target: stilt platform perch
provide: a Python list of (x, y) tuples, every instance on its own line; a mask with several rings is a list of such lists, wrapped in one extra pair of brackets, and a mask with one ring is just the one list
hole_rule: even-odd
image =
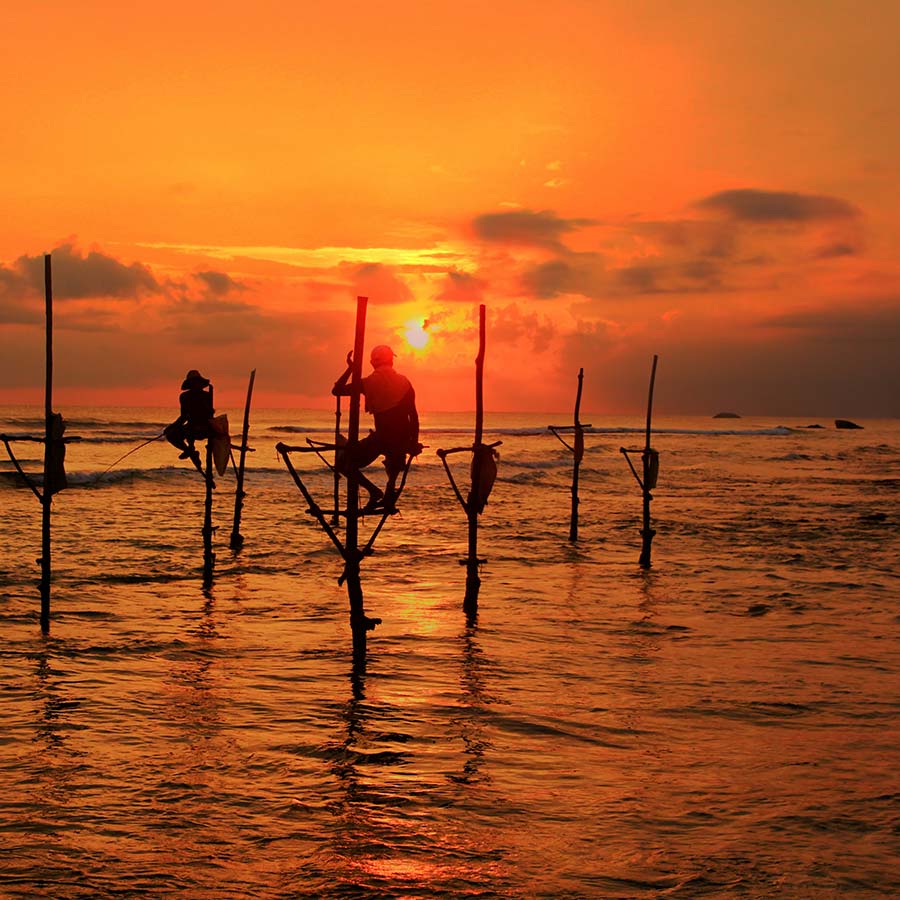
[[(454, 493), (467, 516), (468, 526), (468, 553), (466, 558), (460, 562), (467, 570), (464, 610), (470, 622), (477, 617), (480, 583), (479, 567), (487, 560), (478, 556), (478, 517), (483, 511), (495, 481), (499, 456), (495, 448), (503, 442), (483, 443), (483, 380), (485, 349), (485, 305), (479, 307), (479, 348), (476, 360), (476, 411), (474, 440), (472, 446), (447, 449), (437, 449), (437, 453), (443, 464)], [(471, 484), (467, 497), (463, 497), (447, 461), (447, 456), (461, 452), (472, 452), (472, 459), (470, 468)]]
[[(644, 449), (638, 450), (620, 448), (642, 492), (642, 527), (640, 532), (642, 539), (642, 546), (639, 562), (641, 568), (647, 569), (651, 568), (651, 545), (656, 532), (651, 526), (650, 505), (653, 498), (651, 491), (656, 487), (658, 479), (659, 461), (658, 452), (651, 447), (651, 427), (653, 396), (658, 356), (654, 354), (650, 379)], [(631, 454), (641, 454), (642, 472), (640, 475), (631, 459)]]

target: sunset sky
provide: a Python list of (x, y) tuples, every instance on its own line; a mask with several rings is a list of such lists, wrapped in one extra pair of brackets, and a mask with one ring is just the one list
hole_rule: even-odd
[(257, 403), (270, 406), (331, 406), (330, 388), (352, 344), (357, 294), (369, 296), (367, 346), (390, 342), (425, 411), (471, 409), (479, 302), (488, 308), (485, 404), (490, 410), (570, 410), (579, 366), (585, 367), (585, 409), (607, 414), (641, 412), (653, 353), (660, 354), (656, 400), (661, 413), (850, 417), (900, 416), (900, 4), (895, 0), (587, 0), (463, 2), (129, 2), (39, 0), (5, 5), (0, 38), (3, 126), (0, 136), (0, 403), (41, 401), (43, 378), (43, 252), (53, 252), (57, 404), (174, 404), (185, 370), (196, 367), (215, 382), (218, 406), (239, 406), (250, 368), (257, 368)]

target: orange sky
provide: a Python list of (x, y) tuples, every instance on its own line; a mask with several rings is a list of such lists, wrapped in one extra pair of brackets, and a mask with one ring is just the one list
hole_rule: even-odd
[[(486, 407), (496, 410), (569, 410), (578, 368), (585, 367), (585, 409), (608, 413), (641, 411), (652, 354), (660, 354), (656, 401), (660, 411), (833, 417), (900, 416), (900, 85), (895, 58), (900, 6), (895, 0), (754, 0), (495, 2), (296, 3), (42, 2), (6, 8), (0, 36), (2, 91), (0, 261), (0, 402), (40, 401), (43, 376), (42, 252), (54, 252), (56, 403), (173, 404), (186, 369), (199, 368), (215, 382), (220, 406), (239, 406), (250, 368), (257, 368), (257, 403), (330, 407), (330, 388), (352, 343), (356, 294), (369, 295), (368, 344), (392, 343), (399, 368), (413, 378), (423, 410), (472, 408), (477, 304), (488, 305)], [(402, 336), (409, 321), (425, 322), (430, 342), (417, 351)]]

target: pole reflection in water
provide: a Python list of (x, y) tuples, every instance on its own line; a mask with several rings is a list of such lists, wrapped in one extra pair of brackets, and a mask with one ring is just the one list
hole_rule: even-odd
[(52, 666), (49, 650), (43, 649), (36, 654), (37, 667), (35, 672), (37, 685), (33, 695), (36, 702), (38, 715), (35, 725), (35, 738), (46, 746), (48, 750), (68, 750), (64, 733), (73, 727), (66, 714), (72, 710), (78, 709), (81, 704), (79, 700), (69, 698), (62, 692), (62, 678), (65, 674)]
[(481, 773), (485, 753), (492, 747), (485, 735), (484, 720), (487, 707), (491, 700), (485, 688), (483, 673), (485, 662), (482, 650), (477, 641), (477, 624), (468, 624), (461, 636), (462, 652), (460, 666), (460, 684), (462, 691), (462, 713), (456, 721), (464, 744), (466, 758), (461, 775), (450, 776), (457, 783), (472, 784), (481, 781), (490, 781), (490, 776)]

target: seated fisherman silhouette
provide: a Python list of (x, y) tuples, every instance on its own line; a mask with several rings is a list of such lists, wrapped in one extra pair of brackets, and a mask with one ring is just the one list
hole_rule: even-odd
[(203, 473), (199, 452), (194, 445), (195, 441), (209, 439), (209, 422), (214, 413), (212, 390), (209, 380), (205, 378), (196, 370), (190, 370), (184, 380), (180, 397), (180, 416), (164, 429), (165, 436), (170, 443), (181, 451), (179, 459), (189, 459)]
[[(353, 480), (368, 492), (369, 498), (362, 512), (373, 512), (377, 510), (393, 511), (396, 500), (396, 480), (406, 467), (406, 453), (416, 457), (423, 447), (419, 442), (419, 421), (415, 400), (415, 392), (408, 378), (394, 370), (394, 352), (387, 345), (378, 345), (371, 351), (370, 360), (374, 371), (362, 380), (362, 391), (365, 398), (365, 408), (374, 418), (374, 431), (359, 441), (355, 448), (348, 447), (337, 455), (337, 469), (346, 477)], [(359, 471), (382, 455), (388, 478), (385, 491), (381, 490)], [(348, 354), (346, 370), (334, 385), (332, 392), (335, 396), (348, 396), (351, 392), (348, 382), (352, 373), (352, 354)]]

